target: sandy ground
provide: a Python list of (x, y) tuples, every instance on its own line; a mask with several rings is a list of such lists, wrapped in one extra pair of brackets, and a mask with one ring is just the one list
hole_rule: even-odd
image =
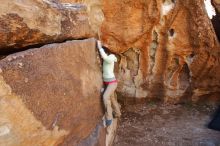
[(115, 139), (114, 146), (220, 146), (220, 131), (216, 131), (206, 128), (207, 123), (209, 122), (212, 116), (215, 109), (213, 107), (204, 105), (195, 105), (197, 106), (189, 105), (163, 105), (156, 103), (149, 103), (145, 105), (134, 105), (126, 106), (123, 110), (123, 112)]

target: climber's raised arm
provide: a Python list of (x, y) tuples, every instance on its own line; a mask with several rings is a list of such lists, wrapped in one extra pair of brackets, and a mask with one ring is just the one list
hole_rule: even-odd
[(97, 40), (97, 46), (101, 55), (101, 56), (103, 59), (104, 60), (109, 63), (113, 62), (117, 62), (117, 59), (114, 54), (107, 55), (102, 47), (101, 41)]
[(105, 61), (107, 59), (108, 55), (107, 55), (102, 47), (101, 41), (99, 40), (97, 40), (97, 46), (101, 55), (101, 56)]

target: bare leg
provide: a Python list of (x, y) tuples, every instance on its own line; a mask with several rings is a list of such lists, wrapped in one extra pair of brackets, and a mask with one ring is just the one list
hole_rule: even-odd
[(106, 89), (103, 95), (104, 104), (106, 109), (106, 113), (105, 116), (106, 114), (106, 119), (108, 120), (112, 120), (113, 118), (112, 112), (111, 101), (111, 97), (114, 93), (114, 92), (117, 87), (117, 83), (111, 83), (113, 84), (109, 84)]
[(119, 102), (118, 104), (116, 96), (114, 93), (111, 97), (111, 101), (114, 112), (115, 110), (116, 115), (114, 116), (119, 117), (121, 116), (121, 115)]

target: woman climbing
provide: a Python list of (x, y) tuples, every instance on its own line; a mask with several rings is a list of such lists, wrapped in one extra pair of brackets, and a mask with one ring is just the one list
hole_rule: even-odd
[(102, 47), (101, 41), (98, 40), (97, 42), (97, 46), (103, 60), (103, 79), (105, 87), (104, 93), (103, 95), (103, 99), (105, 107), (105, 111), (106, 126), (110, 126), (112, 122), (113, 117), (113, 113), (112, 106), (116, 115), (114, 115), (116, 118), (121, 116), (120, 108), (118, 103), (114, 95), (114, 91), (116, 90), (117, 86), (117, 81), (114, 74), (114, 62), (117, 62), (117, 59), (115, 55), (113, 54), (107, 55)]

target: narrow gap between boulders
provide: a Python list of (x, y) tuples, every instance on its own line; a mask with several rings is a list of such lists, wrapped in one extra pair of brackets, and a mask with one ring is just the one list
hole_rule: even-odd
[(67, 39), (59, 41), (45, 43), (41, 43), (27, 46), (26, 47), (16, 48), (9, 48), (11, 47), (5, 48), (1, 48), (0, 53), (0, 60), (2, 60), (3, 59), (9, 55), (16, 53), (21, 52), (32, 49), (40, 48), (46, 45), (54, 44), (58, 44), (67, 42), (68, 41), (81, 40), (90, 39), (88, 38), (79, 38), (77, 39)]

